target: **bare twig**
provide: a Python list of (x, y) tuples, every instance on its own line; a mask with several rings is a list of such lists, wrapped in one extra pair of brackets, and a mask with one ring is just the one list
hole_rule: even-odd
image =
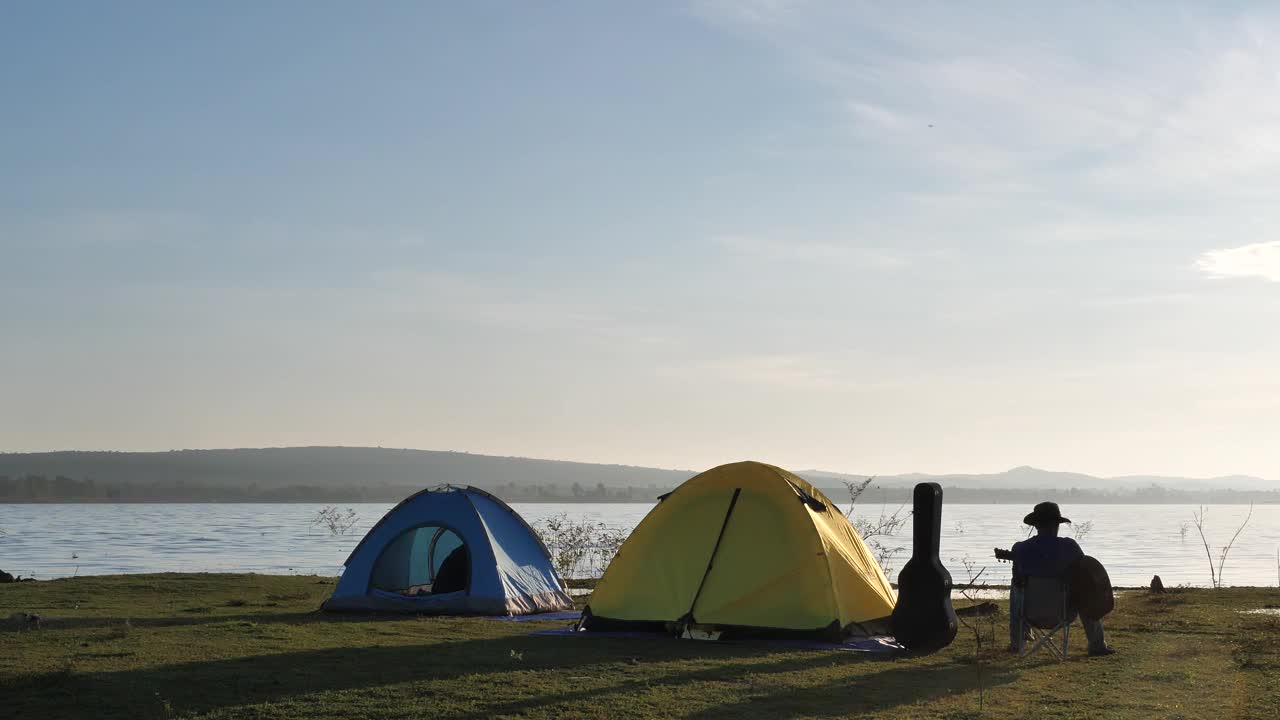
[(1217, 579), (1218, 587), (1221, 587), (1223, 576), (1223, 567), (1228, 554), (1239, 536), (1251, 518), (1253, 510), (1253, 504), (1251, 503), (1246, 517), (1231, 539), (1226, 546), (1222, 548), (1220, 555), (1217, 574)]
[[(983, 664), (982, 651), (984, 640), (979, 620), (975, 617), (971, 623), (966, 615), (957, 614), (957, 618), (966, 629), (973, 633), (975, 641), (974, 661), (977, 674), (979, 694), (978, 713), (980, 717), (984, 709), (985, 697), (985, 686), (983, 672)], [(972, 605), (977, 605), (977, 598), (971, 594), (978, 586), (977, 582), (987, 568), (985, 566), (974, 573), (975, 563), (967, 557), (960, 559), (969, 577), (967, 584), (954, 588)], [(993, 618), (992, 623), (992, 638), (995, 634)]]
[(870, 487), (875, 478), (870, 477), (860, 482), (844, 481), (849, 497), (849, 507), (845, 514), (859, 535), (872, 551), (878, 563), (886, 575), (890, 575), (895, 557), (906, 550), (905, 546), (892, 544), (891, 538), (895, 537), (910, 518), (910, 512), (905, 512), (906, 502), (889, 514), (883, 506), (878, 518), (855, 517), (854, 513), (857, 501)]
[(1211, 575), (1211, 583), (1212, 587), (1219, 587), (1216, 571), (1213, 562), (1212, 554), (1206, 537), (1204, 531), (1204, 522), (1206, 511), (1205, 506), (1200, 506), (1199, 511), (1193, 514), (1194, 523), (1198, 531), (1205, 549)]
[(1092, 520), (1088, 520), (1072, 524), (1070, 529), (1075, 540), (1079, 541), (1084, 539), (1094, 527), (1094, 524)]
[(1248, 512), (1245, 518), (1230, 540), (1220, 551), (1217, 564), (1215, 568), (1212, 552), (1206, 537), (1204, 527), (1206, 512), (1205, 506), (1201, 506), (1198, 512), (1193, 514), (1193, 519), (1202, 541), (1208, 559), (1211, 576), (1212, 587), (1217, 588), (1222, 587), (1223, 571), (1226, 559), (1235, 542), (1250, 520), (1253, 512), (1253, 505), (1250, 504)]
[(981, 586), (977, 585), (977, 581), (986, 570), (985, 566), (978, 570), (976, 574), (972, 570), (974, 563), (967, 558), (960, 560), (966, 568), (966, 572), (970, 577), (969, 582), (964, 585), (953, 588), (958, 592), (971, 601), (976, 601), (977, 597), (971, 597), (964, 594), (971, 591), (986, 588), (985, 584)]
[(846, 518), (850, 518), (853, 511), (853, 507), (862, 494), (869, 488), (875, 477), (871, 476), (860, 482), (843, 481), (846, 487), (849, 495), (849, 508), (846, 512)]

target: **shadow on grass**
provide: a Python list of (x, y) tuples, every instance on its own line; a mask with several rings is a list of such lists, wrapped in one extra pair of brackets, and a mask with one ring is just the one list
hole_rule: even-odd
[[(664, 676), (630, 679), (606, 688), (595, 688), (525, 697), (487, 705), (470, 713), (454, 716), (464, 720), (480, 720), (498, 716), (517, 715), (539, 708), (551, 716), (572, 714), (580, 703), (629, 694), (672, 691), (690, 683), (708, 682), (736, 685), (730, 692), (734, 700), (681, 716), (700, 719), (813, 716), (818, 717), (856, 715), (924, 701), (978, 687), (974, 666), (954, 663), (932, 666), (906, 665), (884, 658), (816, 653), (804, 658), (770, 656), (753, 663), (740, 663), (704, 669), (674, 672)], [(870, 663), (882, 669), (825, 685), (753, 690), (752, 685), (769, 673), (794, 673), (829, 667), (837, 663)], [(1012, 682), (1018, 675), (1012, 668), (993, 671), (989, 668), (983, 672), (987, 688)], [(757, 645), (755, 653), (763, 652)]]
[(169, 708), (187, 715), (248, 704), (274, 702), (317, 692), (359, 690), (425, 680), (445, 680), (479, 674), (568, 669), (627, 661), (637, 655), (651, 661), (733, 657), (733, 649), (665, 641), (603, 641), (589, 644), (580, 640), (521, 635), (507, 638), (448, 641), (426, 645), (351, 647), (279, 653), (223, 660), (197, 661), (131, 670), (78, 673), (69, 667), (54, 672), (13, 677), (0, 681), (0, 693), (14, 717), (83, 717), (106, 718), (162, 717), (170, 713)]
[[(412, 682), (450, 680), (476, 675), (571, 670), (589, 673), (608, 665), (676, 662), (719, 663), (712, 667), (675, 668), (625, 677), (611, 686), (566, 690), (559, 686), (542, 693), (527, 686), (513, 687), (509, 695), (443, 712), (451, 717), (482, 718), (537, 709), (568, 712), (576, 705), (661, 687), (675, 688), (691, 682), (740, 683), (744, 692), (732, 695), (734, 703), (706, 710), (696, 717), (711, 718), (765, 714), (846, 713), (879, 709), (920, 701), (974, 685), (974, 667), (961, 665), (922, 666), (822, 652), (797, 657), (794, 652), (669, 640), (572, 639), (520, 635), (503, 638), (447, 641), (426, 645), (351, 647), (278, 653), (223, 660), (196, 661), (130, 670), (80, 672), (69, 666), (57, 672), (13, 677), (0, 681), (0, 694), (15, 717), (141, 718), (196, 714), (258, 703), (274, 703), (320, 692), (363, 691)], [(751, 676), (831, 667), (834, 663), (871, 663), (884, 669), (827, 687), (762, 691), (753, 690)], [(1012, 673), (998, 670), (987, 677), (988, 686), (1011, 681)], [(226, 621), (233, 616), (191, 620)]]
[[(73, 630), (117, 629), (127, 625), (137, 628), (163, 628), (244, 622), (263, 625), (278, 624), (299, 625), (309, 623), (349, 620), (353, 622), (363, 620), (357, 617), (345, 618), (322, 614), (318, 611), (283, 613), (187, 614), (170, 617), (111, 617), (107, 616), (64, 618), (57, 617), (46, 620), (43, 627), (50, 631)], [(0, 631), (26, 631), (30, 628), (24, 624), (0, 620)]]
[[(961, 692), (978, 690), (976, 668), (970, 664), (949, 663), (944, 665), (912, 666), (895, 664), (880, 672), (815, 687), (789, 688), (749, 694), (737, 702), (721, 704), (687, 716), (699, 720), (739, 719), (744, 717), (853, 716), (931, 700)], [(1019, 673), (1011, 667), (986, 667), (982, 673), (986, 690), (1015, 681)]]

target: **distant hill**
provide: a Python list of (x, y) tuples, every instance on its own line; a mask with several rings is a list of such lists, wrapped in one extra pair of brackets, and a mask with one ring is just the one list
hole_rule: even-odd
[(691, 477), (695, 472), (614, 465), (480, 455), (458, 452), (360, 447), (291, 447), (133, 452), (65, 451), (61, 452), (0, 454), (0, 476), (41, 475), (51, 477), (61, 475), (78, 479), (91, 478), (98, 483), (148, 485), (180, 483), (206, 487), (256, 487), (261, 489), (300, 486), (332, 489), (377, 486), (424, 487), (447, 483), (490, 487), (515, 485), (519, 487), (556, 486), (656, 487), (668, 489)]
[[(1188, 490), (1212, 490), (1269, 491), (1280, 490), (1280, 482), (1249, 476), (1236, 475), (1202, 479), (1148, 475), (1101, 477), (1078, 473), (1045, 470), (1028, 466), (1020, 466), (1003, 472), (986, 474), (949, 474), (933, 475), (923, 474), (881, 475), (875, 477), (875, 484), (882, 487), (908, 487), (920, 482), (930, 481), (954, 488), (1067, 490), (1073, 488), (1085, 490), (1118, 491), (1129, 491), (1156, 486), (1169, 489)], [(843, 481), (857, 481), (870, 476), (818, 470), (802, 470), (800, 474), (821, 487), (840, 487)]]
[[(442, 484), (469, 484), (490, 490), (511, 501), (651, 501), (694, 475), (696, 471), (469, 454), (458, 452), (362, 447), (293, 447), (131, 452), (70, 451), (42, 453), (0, 453), (0, 502), (59, 501), (393, 501), (421, 488)], [(1159, 476), (1100, 477), (1021, 466), (1001, 473), (936, 475), (908, 474), (876, 477), (875, 488), (861, 502), (902, 502), (915, 482), (939, 481), (952, 502), (1032, 502), (1052, 495), (1067, 502), (1280, 502), (1280, 483), (1241, 475), (1202, 480)], [(843, 483), (863, 481), (867, 475), (805, 469), (799, 473), (826, 491), (838, 503), (848, 500)]]

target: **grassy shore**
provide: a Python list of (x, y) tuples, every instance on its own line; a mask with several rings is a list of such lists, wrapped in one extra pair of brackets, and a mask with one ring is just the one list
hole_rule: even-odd
[[(1063, 664), (1041, 657), (1019, 661), (1004, 654), (1003, 618), (994, 618), (995, 637), (975, 663), (975, 640), (963, 627), (955, 645), (935, 655), (879, 659), (838, 652), (684, 641), (530, 636), (530, 631), (558, 622), (512, 623), (480, 619), (335, 617), (315, 612), (333, 586), (328, 578), (169, 574), (83, 578), (0, 586), (0, 716), (20, 718), (607, 718), (632, 717), (741, 718), (779, 717), (940, 718), (1275, 718), (1280, 707), (1280, 616), (1241, 613), (1280, 602), (1276, 589), (1176, 590), (1163, 595), (1125, 594), (1107, 621), (1109, 638), (1120, 654), (1091, 660), (1083, 655), (1083, 632), (1074, 633), (1076, 655)], [(44, 628), (4, 619), (22, 611), (42, 614)]]

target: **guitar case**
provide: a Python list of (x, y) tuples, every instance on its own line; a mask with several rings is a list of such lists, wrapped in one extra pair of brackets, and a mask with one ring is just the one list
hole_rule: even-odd
[(952, 578), (939, 559), (942, 503), (942, 487), (936, 483), (919, 483), (913, 491), (913, 554), (898, 576), (898, 598), (890, 620), (891, 629), (898, 642), (913, 651), (934, 651), (948, 646), (957, 634), (958, 621), (951, 600)]
[(1072, 564), (1070, 571), (1070, 582), (1071, 602), (1081, 616), (1091, 620), (1099, 620), (1112, 611), (1115, 604), (1113, 589), (1108, 573), (1098, 560), (1090, 556), (1083, 556)]

